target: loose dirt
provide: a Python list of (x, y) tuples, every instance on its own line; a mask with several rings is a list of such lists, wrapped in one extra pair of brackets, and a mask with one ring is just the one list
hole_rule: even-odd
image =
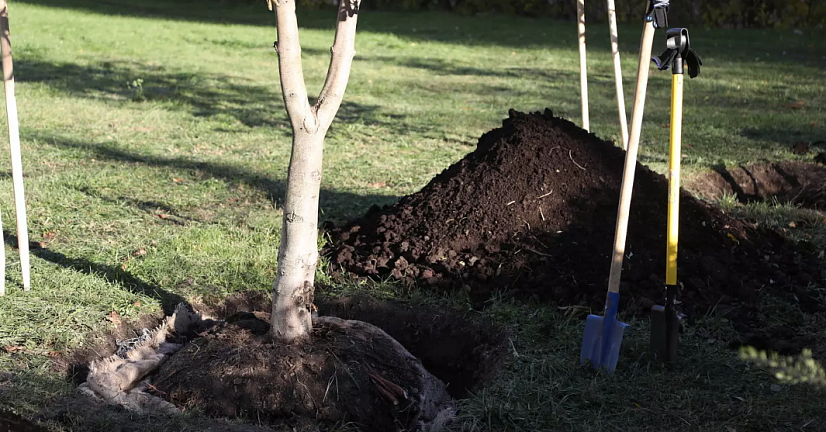
[[(601, 312), (605, 295), (625, 153), (611, 142), (604, 141), (550, 112), (526, 114), (511, 110), (503, 126), (480, 137), (476, 150), (435, 177), (423, 189), (383, 208), (374, 207), (363, 217), (332, 231), (333, 244), (325, 250), (334, 272), (344, 270), (359, 276), (390, 277), (427, 288), (466, 291), (479, 307), (496, 291), (508, 296), (545, 299), (564, 305), (584, 303)], [(775, 232), (760, 231), (683, 192), (681, 196), (679, 278), (683, 285), (681, 310), (693, 318), (713, 311), (731, 319), (740, 332), (750, 333), (765, 331), (759, 312), (762, 295), (780, 296), (808, 311), (824, 309), (810, 294), (807, 285), (821, 278), (821, 269), (806, 244), (791, 244)], [(638, 163), (622, 279), (622, 311), (642, 315), (663, 297), (666, 243), (667, 179)]]
[(699, 177), (688, 183), (686, 188), (702, 196), (710, 198), (719, 198), (725, 195), (735, 195), (740, 202), (775, 200), (781, 202), (819, 210), (826, 210), (826, 167), (818, 164), (795, 161), (786, 161), (777, 163), (758, 164), (733, 168), (718, 167), (711, 173)]
[(426, 372), (418, 361), (385, 333), (365, 323), (326, 317), (314, 320), (312, 338), (300, 344), (279, 343), (265, 336), (270, 326), (265, 313), (239, 313), (184, 347), (164, 364), (153, 381), (158, 394), (185, 411), (200, 410), (213, 417), (240, 418), (255, 422), (278, 423), (312, 420), (329, 424), (353, 422), (365, 431), (412, 430), (443, 415), (453, 415), (453, 402), (446, 392), (445, 385)]
[[(505, 330), (476, 316), (456, 310), (397, 301), (378, 299), (365, 295), (339, 296), (331, 297), (320, 292), (324, 287), (317, 287), (315, 302), (320, 316), (333, 316), (345, 319), (362, 321), (379, 327), (402, 345), (423, 363), (427, 370), (446, 384), (448, 392), (455, 398), (467, 397), (468, 392), (479, 390), (494, 377), (502, 365), (507, 351)], [(196, 304), (196, 309), (202, 311), (211, 316), (222, 318), (250, 311), (270, 311), (272, 306), (270, 293), (244, 292), (223, 298), (203, 299)]]

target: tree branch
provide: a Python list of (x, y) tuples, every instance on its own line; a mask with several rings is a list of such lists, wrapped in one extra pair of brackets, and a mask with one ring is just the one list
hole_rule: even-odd
[(331, 49), (331, 61), (325, 82), (315, 107), (318, 117), (318, 121), (322, 130), (326, 130), (331, 124), (335, 115), (339, 108), (348, 82), (352, 63), (355, 55), (355, 44), (357, 21), (361, 0), (339, 0), (338, 19), (334, 43)]
[(298, 26), (295, 10), (295, 0), (274, 0), (277, 28), (277, 50), (279, 57), (279, 70), (282, 92), (287, 112), (291, 122), (294, 133), (306, 132), (315, 133), (318, 129), (318, 124), (314, 111), (309, 104), (306, 87), (304, 82)]

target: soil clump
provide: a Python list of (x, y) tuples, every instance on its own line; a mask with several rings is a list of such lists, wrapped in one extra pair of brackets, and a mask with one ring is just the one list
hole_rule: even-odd
[[(331, 232), (333, 243), (325, 250), (334, 272), (342, 269), (358, 276), (390, 277), (430, 289), (464, 290), (479, 308), (497, 291), (509, 296), (550, 300), (560, 305), (588, 303), (594, 311), (602, 311), (607, 281), (625, 153), (611, 142), (604, 141), (566, 120), (554, 117), (551, 111), (527, 114), (511, 110), (502, 127), (488, 132), (479, 139), (477, 149), (433, 178), (423, 189), (383, 208), (373, 206), (365, 216)], [(693, 318), (713, 311), (731, 319), (739, 331), (750, 334), (768, 331), (759, 314), (762, 295), (786, 298), (807, 312), (825, 309), (806, 288), (822, 278), (820, 266), (806, 244), (792, 244), (776, 232), (759, 230), (684, 192), (681, 196), (679, 278), (683, 285), (680, 309)], [(662, 299), (664, 288), (668, 183), (664, 177), (638, 163), (621, 288), (622, 311), (641, 315)]]

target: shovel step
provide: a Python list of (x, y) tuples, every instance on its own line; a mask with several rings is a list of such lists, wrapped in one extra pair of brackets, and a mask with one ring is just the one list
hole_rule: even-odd
[(590, 360), (593, 369), (598, 369), (603, 366), (608, 372), (613, 372), (616, 368), (617, 363), (624, 330), (628, 324), (615, 320), (611, 330), (611, 334), (607, 335), (609, 339), (604, 353), (603, 351), (606, 341), (603, 334), (604, 330), (604, 317), (596, 315), (589, 315), (586, 320), (582, 347), (581, 351), (580, 362), (584, 365), (586, 360)]

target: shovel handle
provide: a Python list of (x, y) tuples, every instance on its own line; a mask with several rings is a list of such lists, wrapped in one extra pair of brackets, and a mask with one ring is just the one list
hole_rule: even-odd
[(578, 39), (580, 62), (580, 78), (581, 92), (582, 114), (582, 128), (589, 131), (589, 117), (588, 102), (587, 79), (586, 54), (585, 27), (585, 7), (584, 0), (577, 0), (578, 28)]
[(653, 22), (645, 21), (641, 42), (640, 53), (637, 75), (635, 96), (629, 140), (626, 155), (620, 197), (609, 281), (608, 292), (618, 293), (623, 260), (627, 235), (628, 222), (641, 129), (653, 41), (655, 30)]

